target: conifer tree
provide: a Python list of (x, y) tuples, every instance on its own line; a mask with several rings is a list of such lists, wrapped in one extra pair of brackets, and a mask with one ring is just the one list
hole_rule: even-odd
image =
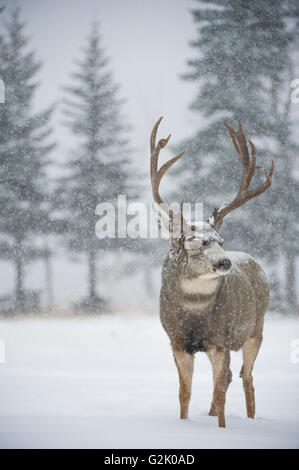
[[(227, 131), (223, 125), (225, 121), (236, 128), (240, 119), (246, 136), (256, 143), (258, 164), (269, 168), (270, 156), (274, 157), (276, 165), (272, 188), (258, 200), (254, 200), (228, 218), (223, 227), (223, 234), (229, 248), (240, 249), (246, 250), (265, 260), (276, 269), (279, 255), (291, 258), (293, 264), (297, 251), (293, 240), (298, 237), (296, 225), (290, 221), (288, 231), (286, 216), (295, 216), (296, 208), (295, 200), (298, 189), (298, 183), (294, 175), (294, 165), (296, 144), (292, 141), (290, 115), (288, 111), (290, 83), (290, 70), (292, 62), (292, 49), (297, 40), (296, 25), (286, 20), (294, 17), (298, 19), (298, 6), (294, 0), (280, 1), (217, 0), (212, 2), (204, 0), (192, 12), (198, 35), (191, 45), (196, 56), (188, 62), (188, 70), (184, 78), (197, 84), (197, 94), (192, 104), (192, 110), (201, 114), (201, 127), (195, 136), (180, 144), (179, 148), (187, 147), (188, 153), (185, 162), (179, 169), (181, 185), (184, 200), (205, 202), (205, 216), (209, 216), (213, 208), (233, 198), (239, 186), (242, 168)], [(293, 304), (294, 309), (295, 298), (293, 289), (292, 299), (286, 296), (287, 310)], [(255, 177), (254, 185), (260, 184), (259, 177)], [(294, 269), (291, 276), (294, 289)], [(266, 146), (270, 140), (272, 145)]]
[(41, 64), (36, 60), (34, 52), (28, 50), (28, 39), (24, 31), (25, 26), (20, 17), (20, 9), (16, 8), (10, 14), (6, 24), (0, 46), (0, 76), (5, 85), (5, 103), (0, 106), (0, 202), (1, 210), (0, 215), (1, 257), (12, 261), (15, 265), (16, 275), (15, 296), (17, 309), (25, 309), (25, 293), (24, 288), (25, 268), (28, 263), (44, 255), (38, 239), (50, 228), (50, 217), (48, 209), (48, 201), (46, 171), (49, 161), (47, 157), (54, 145), (47, 142), (51, 131), (49, 122), (53, 108), (37, 113), (33, 111), (33, 100), (37, 87), (36, 76)]
[(68, 224), (66, 236), (67, 245), (71, 253), (80, 253), (86, 256), (88, 267), (88, 297), (82, 302), (86, 307), (93, 309), (102, 306), (102, 301), (97, 292), (97, 271), (96, 264), (99, 252), (103, 253), (126, 247), (127, 239), (107, 239), (101, 240), (96, 237), (95, 228), (98, 218), (95, 214), (95, 209), (100, 202), (115, 202), (119, 194), (134, 197), (134, 179), (130, 171), (128, 142), (126, 136), (127, 126), (124, 125), (121, 110), (121, 102), (117, 97), (118, 87), (114, 84), (112, 75), (108, 67), (108, 62), (101, 45), (101, 40), (98, 23), (93, 23), (89, 34), (83, 56), (77, 63), (77, 70), (72, 75), (72, 84), (66, 88), (65, 113), (67, 117), (67, 123), (77, 141), (78, 145), (72, 149), (72, 156), (66, 167), (68, 174), (60, 180), (58, 193), (61, 206)]

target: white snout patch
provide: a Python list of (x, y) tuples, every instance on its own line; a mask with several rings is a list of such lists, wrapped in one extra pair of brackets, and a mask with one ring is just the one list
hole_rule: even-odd
[[(216, 274), (209, 278), (201, 276), (194, 277), (193, 279), (182, 279), (181, 284), (182, 289), (185, 293), (190, 294), (194, 294), (209, 295), (215, 292), (218, 286), (219, 279), (217, 274)], [(203, 276), (208, 276), (207, 274)]]
[(216, 272), (203, 274), (199, 277), (201, 277), (201, 280), (209, 280), (217, 278), (222, 275), (222, 272), (218, 272), (218, 270), (214, 271)]

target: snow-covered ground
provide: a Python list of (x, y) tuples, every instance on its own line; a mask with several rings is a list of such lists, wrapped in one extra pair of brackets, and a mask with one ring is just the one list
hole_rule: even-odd
[(299, 320), (268, 316), (264, 332), (264, 342), (256, 362), (254, 374), (257, 410), (256, 420), (246, 419), (242, 383), (238, 376), (241, 365), (241, 353), (232, 353), (233, 381), (228, 392), (226, 409), (227, 429), (217, 429), (217, 418), (207, 416), (212, 390), (212, 379), (210, 365), (204, 354), (197, 354), (189, 420), (179, 421), (178, 416), (178, 378), (167, 338), (157, 317), (132, 314), (116, 314), (92, 319), (21, 319), (0, 321), (0, 339), (5, 341), (6, 362), (0, 365), (0, 448), (18, 447), (25, 448), (45, 447), (50, 448), (71, 447), (94, 448), (299, 448), (299, 364), (291, 362), (292, 341), (299, 337)]

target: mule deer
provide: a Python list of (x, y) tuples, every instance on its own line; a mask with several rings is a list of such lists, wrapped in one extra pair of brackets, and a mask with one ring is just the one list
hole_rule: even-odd
[[(179, 394), (181, 419), (187, 418), (191, 392), (194, 358), (195, 352), (204, 351), (211, 362), (213, 370), (213, 396), (209, 415), (218, 416), (218, 426), (225, 427), (225, 403), (227, 390), (232, 378), (230, 367), (230, 351), (239, 351), (242, 347), (243, 357), (243, 364), (240, 374), (242, 378), (246, 401), (247, 417), (254, 418), (255, 412), (255, 402), (252, 375), (253, 366), (262, 341), (263, 322), (269, 298), (269, 288), (265, 274), (260, 265), (249, 255), (239, 252), (225, 252), (218, 232), (225, 216), (251, 199), (261, 195), (271, 186), (274, 167), (273, 159), (269, 173), (265, 168), (256, 165), (256, 153), (254, 144), (245, 138), (240, 121), (238, 132), (225, 123), (243, 166), (243, 174), (239, 190), (232, 202), (214, 210), (213, 214), (209, 221), (190, 226), (183, 217), (182, 204), (179, 217), (182, 223), (178, 237), (174, 237), (175, 217), (173, 211), (169, 211), (171, 248), (164, 260), (162, 271), (162, 283), (160, 295), (160, 316), (162, 324), (170, 339), (175, 361), (178, 371), (180, 387)], [(159, 186), (162, 178), (169, 168), (182, 156), (184, 152), (168, 161), (158, 171), (158, 161), (159, 153), (168, 143), (170, 135), (156, 144), (156, 134), (162, 118), (160, 118), (153, 128), (150, 141), (151, 153), (151, 177), (152, 191), (155, 203), (163, 204), (159, 191)], [(265, 182), (256, 189), (248, 189), (257, 168), (264, 168)], [(250, 148), (250, 155), (247, 146), (248, 141)]]

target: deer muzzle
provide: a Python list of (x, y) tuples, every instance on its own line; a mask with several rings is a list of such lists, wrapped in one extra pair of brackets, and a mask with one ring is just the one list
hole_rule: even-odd
[(213, 270), (216, 271), (221, 271), (225, 272), (229, 271), (232, 265), (232, 264), (229, 258), (223, 258), (213, 264)]

